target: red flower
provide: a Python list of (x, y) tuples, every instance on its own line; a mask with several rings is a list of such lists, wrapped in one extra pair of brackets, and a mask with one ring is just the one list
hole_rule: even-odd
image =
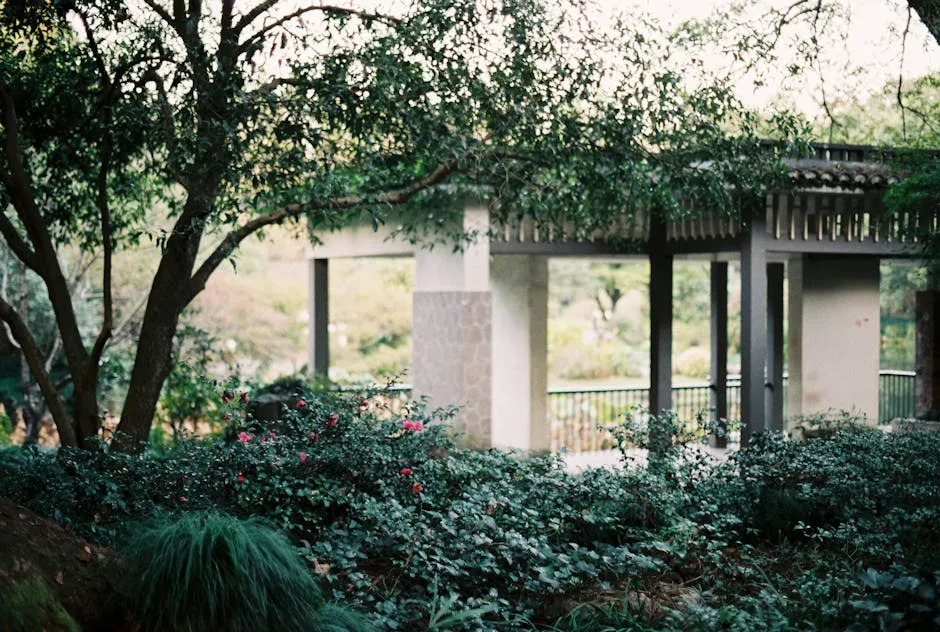
[(311, 431), (308, 435), (309, 438), (313, 441), (315, 441), (319, 439), (319, 435), (317, 432)]
[(359, 404), (359, 405), (360, 410), (362, 411), (368, 408), (368, 402), (364, 400)]
[(307, 455), (308, 454), (301, 452), (298, 456), (300, 463), (304, 463), (307, 459)]
[(185, 496), (180, 496), (179, 495), (178, 500), (181, 503), (185, 503), (187, 499), (186, 498)]
[(300, 399), (296, 404), (295, 408), (300, 409), (306, 406), (306, 402), (302, 399)]
[(231, 415), (229, 414), (225, 414), (222, 420), (227, 422), (231, 420)]
[(238, 434), (238, 440), (243, 443), (248, 443), (253, 439), (253, 435), (243, 431)]
[(327, 424), (329, 427), (334, 427), (337, 425), (338, 421), (338, 415), (336, 412), (332, 412), (330, 416), (328, 421)]
[(241, 392), (240, 395), (240, 399), (243, 404), (247, 404), (249, 402), (249, 398), (247, 392)]
[(274, 432), (270, 432), (270, 437), (272, 440), (276, 438), (276, 434)]
[(236, 482), (239, 483), (244, 483), (245, 481), (246, 480), (244, 475), (240, 474), (239, 474), (236, 479)]
[(414, 421), (410, 419), (406, 419), (403, 423), (403, 428), (406, 430), (412, 430), (418, 432), (423, 430), (423, 422), (419, 421)]
[(409, 467), (405, 467), (400, 470), (400, 474), (404, 476), (408, 476), (412, 474), (413, 470)]
[(419, 483), (415, 482), (414, 484), (413, 482), (411, 489), (412, 493), (419, 494), (423, 491), (423, 487), (421, 483)]

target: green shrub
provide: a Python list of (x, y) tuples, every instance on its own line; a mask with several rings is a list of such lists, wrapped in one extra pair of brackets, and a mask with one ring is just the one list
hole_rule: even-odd
[(888, 433), (865, 427), (845, 427), (828, 437), (802, 442), (790, 441), (778, 435), (758, 435), (747, 448), (737, 453), (729, 465), (737, 474), (735, 480), (725, 479), (725, 490), (738, 489), (738, 510), (746, 522), (773, 537), (801, 534), (833, 543), (850, 543), (875, 555), (914, 553), (926, 559), (940, 560), (940, 555), (930, 553), (940, 544), (940, 469), (940, 434), (932, 432)]
[(581, 611), (573, 618), (558, 619), (586, 596), (628, 584), (655, 594), (660, 583), (689, 585), (700, 595), (696, 603), (668, 608), (642, 625), (651, 630), (845, 629), (869, 616), (850, 603), (879, 600), (896, 608), (889, 595), (873, 593), (859, 578), (868, 566), (885, 573), (895, 561), (903, 562), (909, 576), (928, 577), (936, 569), (940, 499), (940, 434), (883, 435), (880, 431), (846, 427), (825, 438), (798, 443), (778, 434), (756, 435), (750, 446), (718, 465), (694, 447), (705, 431), (670, 415), (637, 417), (617, 434), (623, 445), (652, 448), (648, 466), (570, 474), (559, 459), (547, 455), (525, 459), (501, 450), (472, 451), (459, 448), (439, 419), (414, 402), (396, 415), (365, 393), (346, 395), (292, 391), (276, 421), (263, 422), (245, 415), (252, 397), (235, 394), (227, 404), (232, 423), (220, 437), (202, 442), (183, 441), (165, 452), (133, 457), (101, 451), (15, 449), (0, 452), (0, 489), (18, 501), (101, 543), (122, 542), (142, 518), (216, 510), (240, 517), (260, 516), (287, 536), (307, 565), (321, 576), (329, 596), (373, 613), (388, 630), (446, 629), (574, 629), (564, 621), (582, 620), (588, 631), (638, 621), (637, 613)]
[(192, 512), (139, 530), (123, 551), (127, 564), (126, 575), (127, 593), (133, 601), (133, 609), (145, 630), (227, 630), (231, 631), (330, 630), (363, 630), (372, 627), (363, 619), (345, 610), (330, 608), (328, 620), (321, 618), (322, 594), (289, 541), (280, 533), (256, 520), (242, 520), (216, 513)]

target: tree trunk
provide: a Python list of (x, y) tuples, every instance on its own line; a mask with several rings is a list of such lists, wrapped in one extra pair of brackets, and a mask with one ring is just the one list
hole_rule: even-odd
[(101, 424), (101, 418), (97, 400), (97, 375), (86, 376), (80, 383), (74, 383), (74, 393), (73, 416), (78, 434), (79, 446), (88, 449), (94, 448)]
[(111, 449), (128, 452), (136, 452), (147, 441), (163, 384), (170, 371), (172, 362), (172, 347), (181, 309), (177, 305), (176, 297), (158, 291), (159, 273), (149, 298), (142, 326), (129, 386), (116, 434)]
[[(181, 313), (186, 305), (186, 299), (198, 249), (201, 232), (192, 227), (191, 217), (198, 212), (200, 205), (210, 209), (215, 200), (213, 196), (189, 197), (183, 213), (168, 242), (152, 284), (142, 324), (137, 351), (128, 390), (117, 431), (111, 445), (114, 450), (132, 452), (139, 451), (148, 439), (161, 390), (172, 365), (173, 341)], [(186, 226), (186, 230), (180, 229), (180, 222)]]

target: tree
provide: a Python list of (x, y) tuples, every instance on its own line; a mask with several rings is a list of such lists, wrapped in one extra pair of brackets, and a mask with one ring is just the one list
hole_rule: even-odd
[[(14, 304), (0, 300), (0, 316), (21, 348), (54, 419), (63, 445), (91, 445), (101, 426), (96, 391), (102, 358), (115, 322), (112, 287), (114, 252), (150, 237), (161, 253), (140, 327), (136, 356), (114, 448), (132, 450), (147, 439), (161, 387), (171, 368), (173, 340), (182, 312), (244, 240), (272, 225), (306, 218), (314, 228), (334, 227), (356, 218), (393, 219), (418, 238), (425, 226), (448, 227), (447, 201), (471, 186), (485, 185), (494, 191), (496, 212), (560, 218), (586, 233), (632, 216), (625, 209), (665, 214), (684, 212), (677, 199), (692, 200), (695, 208), (736, 212), (732, 190), (762, 192), (778, 173), (776, 157), (754, 141), (761, 121), (733, 98), (731, 77), (712, 74), (693, 62), (698, 33), (665, 34), (643, 20), (619, 20), (609, 28), (592, 21), (588, 1), (574, 0), (559, 7), (541, 0), (422, 0), (393, 13), (328, 4), (265, 0), (251, 6), (221, 1), (22, 0), (4, 4), (0, 34), (0, 235), (19, 260), (42, 280), (53, 310), (75, 396), (69, 407), (44, 366), (34, 334)], [(70, 243), (101, 254), (100, 325), (93, 336), (83, 338), (57, 252)], [(159, 203), (170, 208), (165, 228), (155, 228), (142, 220)], [(782, 138), (800, 129), (793, 119), (780, 115), (771, 121)]]

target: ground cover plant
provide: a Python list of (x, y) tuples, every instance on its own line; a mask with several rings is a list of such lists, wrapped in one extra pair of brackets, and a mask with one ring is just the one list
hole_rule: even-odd
[[(938, 615), (937, 586), (940, 500), (940, 436), (923, 432), (897, 435), (846, 426), (829, 437), (798, 443), (777, 435), (764, 435), (723, 464), (710, 461), (681, 438), (668, 438), (682, 425), (668, 417), (625, 430), (620, 437), (654, 451), (650, 466), (569, 474), (559, 459), (548, 455), (526, 458), (496, 450), (474, 451), (459, 448), (439, 419), (416, 404), (396, 416), (377, 407), (369, 397), (310, 392), (299, 387), (285, 402), (280, 420), (261, 422), (248, 415), (250, 395), (227, 391), (220, 396), (228, 426), (221, 435), (134, 457), (109, 451), (12, 449), (0, 453), (0, 488), (9, 498), (130, 559), (143, 525), (161, 521), (164, 531), (204, 525), (206, 510), (223, 520), (261, 520), (281, 531), (323, 591), (323, 599), (354, 607), (379, 629), (534, 630), (677, 630), (932, 629)], [(277, 616), (303, 616), (302, 609), (287, 604)], [(157, 608), (143, 618), (153, 622), (167, 613)]]

